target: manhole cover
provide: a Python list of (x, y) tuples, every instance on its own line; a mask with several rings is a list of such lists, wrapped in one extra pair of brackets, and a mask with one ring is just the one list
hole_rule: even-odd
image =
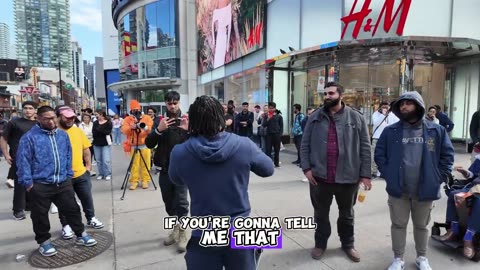
[(75, 238), (68, 240), (64, 240), (61, 238), (51, 241), (56, 248), (58, 253), (56, 255), (49, 257), (45, 257), (40, 254), (37, 249), (31, 253), (28, 261), (31, 266), (39, 268), (58, 268), (79, 263), (90, 259), (102, 253), (110, 247), (113, 241), (113, 236), (111, 233), (104, 231), (87, 231), (97, 242), (97, 245), (93, 247), (87, 247), (75, 245)]

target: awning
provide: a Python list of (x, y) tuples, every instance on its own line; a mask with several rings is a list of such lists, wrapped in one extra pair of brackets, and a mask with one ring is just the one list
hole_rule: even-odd
[(177, 78), (163, 77), (158, 78), (154, 78), (142, 79), (131, 80), (119, 82), (114, 83), (107, 86), (109, 89), (116, 92), (134, 90), (145, 90), (163, 88), (174, 86), (181, 86), (181, 80)]
[(338, 57), (342, 60), (350, 62), (363, 61), (368, 58), (373, 60), (380, 59), (389, 59), (400, 56), (408, 51), (410, 56), (417, 60), (447, 63), (460, 60), (466, 57), (480, 57), (480, 40), (465, 38), (431, 37), (419, 36), (404, 36), (400, 37), (394, 37), (359, 40), (352, 40), (333, 42), (293, 51), (268, 59), (257, 64), (257, 67), (266, 67), (284, 66), (285, 62), (291, 61), (290, 68), (293, 70), (301, 68), (305, 61), (313, 58), (327, 61), (334, 57)]

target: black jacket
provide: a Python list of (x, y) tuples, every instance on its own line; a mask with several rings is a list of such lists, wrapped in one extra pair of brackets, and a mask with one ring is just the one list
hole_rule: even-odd
[(480, 142), (480, 110), (473, 114), (472, 119), (470, 125), (470, 135), (472, 139), (473, 143), (475, 143)]
[(268, 119), (268, 113), (264, 113), (263, 116), (262, 126), (267, 128), (266, 134), (278, 134), (282, 135), (283, 133), (283, 118), (280, 113), (275, 113), (271, 119)]
[[(157, 147), (155, 151), (153, 160), (155, 165), (162, 168), (162, 171), (166, 172), (168, 170), (171, 151), (175, 145), (182, 143), (188, 138), (187, 131), (173, 125), (166, 130), (161, 133), (160, 134), (155, 126), (146, 138), (145, 141), (146, 146), (151, 149)], [(182, 115), (180, 111), (179, 111), (176, 117), (180, 118)], [(159, 117), (159, 123), (162, 119), (162, 118), (167, 116)]]
[(112, 123), (109, 119), (106, 123), (102, 124), (99, 124), (98, 120), (93, 123), (92, 131), (93, 139), (92, 145), (97, 146), (105, 146), (109, 145), (107, 141), (106, 136), (111, 136), (112, 128)]
[[(253, 125), (254, 117), (253, 112), (251, 112), (247, 111), (245, 114), (243, 111), (236, 115), (236, 122), (235, 120), (236, 128), (236, 132), (239, 136), (250, 137), (253, 133)], [(247, 122), (246, 126), (241, 125), (240, 122)]]

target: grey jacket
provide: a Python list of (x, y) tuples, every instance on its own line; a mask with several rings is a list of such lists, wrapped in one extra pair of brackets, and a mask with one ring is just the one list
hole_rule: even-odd
[[(337, 162), (335, 182), (343, 184), (354, 183), (358, 183), (360, 177), (371, 178), (371, 150), (369, 133), (367, 124), (365, 119), (361, 113), (345, 105), (342, 113), (334, 114), (333, 118), (336, 126), (339, 156)], [(327, 179), (327, 148), (328, 132), (330, 120), (323, 106), (317, 110), (309, 117), (305, 128), (301, 145), (301, 168), (305, 171), (311, 169), (314, 176), (318, 178)]]

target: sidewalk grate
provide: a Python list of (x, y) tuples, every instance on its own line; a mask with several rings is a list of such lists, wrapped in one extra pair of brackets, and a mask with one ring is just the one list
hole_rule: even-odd
[(97, 245), (93, 247), (86, 247), (75, 245), (75, 238), (68, 240), (64, 240), (61, 238), (52, 241), (58, 253), (56, 255), (49, 257), (44, 257), (36, 250), (31, 253), (28, 262), (32, 267), (41, 268), (59, 268), (79, 263), (90, 259), (102, 253), (112, 245), (113, 240), (113, 236), (111, 233), (104, 231), (89, 231), (88, 233), (97, 241)]

